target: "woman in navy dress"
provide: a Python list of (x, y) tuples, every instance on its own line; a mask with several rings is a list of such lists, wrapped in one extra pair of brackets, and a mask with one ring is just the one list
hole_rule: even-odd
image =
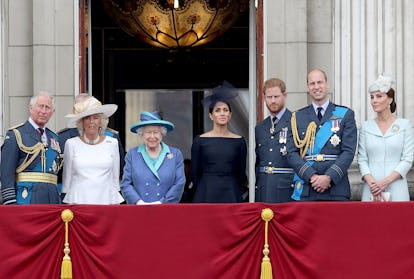
[(203, 104), (209, 106), (209, 116), (213, 123), (213, 129), (196, 137), (193, 142), (191, 150), (191, 175), (195, 188), (194, 203), (233, 203), (242, 201), (242, 190), (245, 182), (246, 158), (247, 150), (246, 143), (243, 137), (232, 132), (228, 128), (228, 124), (231, 118), (231, 109), (228, 100), (238, 95), (231, 86), (225, 85), (213, 88), (213, 94), (207, 97), (203, 100)]

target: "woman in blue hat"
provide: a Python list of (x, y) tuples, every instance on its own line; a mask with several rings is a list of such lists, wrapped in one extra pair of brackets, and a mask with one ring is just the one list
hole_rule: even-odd
[(209, 110), (209, 116), (213, 123), (213, 129), (196, 137), (193, 142), (191, 152), (191, 172), (192, 178), (195, 188), (195, 194), (193, 200), (196, 203), (230, 203), (242, 201), (242, 190), (245, 184), (245, 178), (247, 147), (243, 137), (230, 131), (228, 127), (231, 117), (231, 107), (228, 101), (238, 95), (234, 88), (226, 82), (222, 85), (213, 89), (213, 94), (203, 99), (203, 105), (208, 106)]
[(175, 128), (172, 122), (162, 120), (158, 112), (141, 112), (140, 121), (131, 126), (131, 132), (136, 133), (141, 137), (144, 143), (129, 150), (125, 158), (125, 164), (121, 188), (124, 197), (128, 204), (150, 204), (173, 203), (178, 203), (182, 195), (185, 182), (184, 166), (182, 153), (179, 149), (169, 146), (162, 141), (164, 136)]

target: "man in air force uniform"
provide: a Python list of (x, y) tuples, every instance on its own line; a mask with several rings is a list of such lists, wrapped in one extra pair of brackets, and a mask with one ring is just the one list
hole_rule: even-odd
[(306, 200), (310, 201), (325, 200), (332, 200), (345, 201), (350, 199), (351, 194), (348, 176), (348, 169), (353, 160), (357, 142), (357, 130), (353, 111), (346, 107), (337, 105), (329, 101), (328, 92), (328, 86), (326, 74), (322, 70), (316, 69), (309, 72), (307, 80), (309, 94), (312, 100), (312, 104), (292, 114), (292, 139), (288, 144), (288, 161), (295, 171), (295, 185), (292, 197), (295, 200)]

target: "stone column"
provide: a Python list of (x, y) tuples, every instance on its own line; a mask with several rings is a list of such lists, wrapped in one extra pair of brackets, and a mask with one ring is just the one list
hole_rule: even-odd
[[(2, 110), (2, 135), (7, 128), (18, 123), (26, 120), (28, 116), (28, 111), (27, 107), (31, 96), (36, 92), (40, 90), (48, 91), (55, 96), (57, 105), (55, 115), (49, 123), (48, 127), (55, 130), (65, 126), (64, 115), (71, 112), (74, 93), (74, 38), (78, 32), (74, 30), (74, 11), (78, 12), (73, 1), (61, 0), (8, 0), (1, 1), (2, 17), (2, 29), (4, 33), (2, 45), (3, 50), (2, 65), (4, 72), (2, 72), (2, 96), (5, 106)], [(9, 108), (22, 108), (17, 110)]]
[[(414, 68), (414, 36), (412, 32), (414, 24), (414, 3), (409, 0), (385, 0), (381, 1), (373, 0), (362, 1), (358, 0), (343, 1), (335, 0), (334, 13), (334, 58), (335, 90), (332, 97), (336, 103), (351, 107), (355, 111), (358, 128), (363, 121), (376, 117), (371, 107), (369, 94), (366, 92), (370, 84), (377, 78), (378, 74), (385, 72), (392, 75), (396, 80), (396, 88), (397, 116), (407, 118), (414, 124), (413, 96), (414, 80), (412, 76)], [(350, 177), (354, 187), (354, 198), (359, 199), (360, 179), (356, 159), (350, 170)], [(410, 184), (414, 183), (409, 174), (409, 180)]]

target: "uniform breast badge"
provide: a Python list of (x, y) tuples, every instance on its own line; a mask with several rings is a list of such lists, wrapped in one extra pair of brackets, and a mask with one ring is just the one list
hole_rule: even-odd
[(330, 143), (335, 147), (339, 145), (341, 141), (340, 137), (336, 134), (334, 134), (330, 139)]
[(287, 154), (287, 150), (286, 146), (284, 146), (280, 148), (280, 152), (282, 156), (286, 156)]
[(22, 198), (25, 199), (28, 197), (28, 193), (27, 188), (24, 188), (22, 192)]

